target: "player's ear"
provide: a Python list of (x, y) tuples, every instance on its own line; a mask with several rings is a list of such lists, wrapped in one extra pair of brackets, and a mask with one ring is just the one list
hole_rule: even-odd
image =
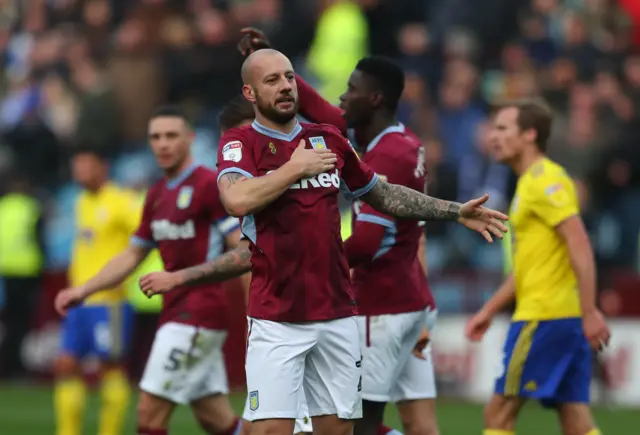
[(383, 103), (383, 96), (381, 92), (373, 92), (370, 97), (372, 106), (376, 108), (380, 107)]
[(530, 143), (536, 142), (537, 137), (537, 133), (535, 129), (531, 128), (526, 130), (523, 133), (525, 140)]
[(256, 100), (255, 95), (253, 88), (249, 85), (245, 84), (244, 86), (243, 84), (242, 91), (243, 95), (247, 100), (253, 104)]

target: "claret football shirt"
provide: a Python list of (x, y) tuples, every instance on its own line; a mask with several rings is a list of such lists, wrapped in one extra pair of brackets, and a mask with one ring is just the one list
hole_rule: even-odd
[[(238, 219), (227, 216), (220, 201), (217, 186), (217, 172), (193, 165), (173, 180), (162, 179), (148, 191), (146, 198), (140, 225), (132, 240), (135, 244), (158, 248), (166, 270), (173, 271), (197, 265), (223, 254), (225, 236), (238, 228), (239, 224)], [(160, 319), (160, 324), (171, 321), (214, 329), (226, 329), (227, 297), (224, 289), (219, 283), (206, 283), (198, 285), (177, 288), (163, 295), (163, 307)]]
[(338, 207), (338, 195), (341, 191), (354, 199), (369, 192), (379, 179), (369, 167), (362, 163), (347, 141), (335, 127), (329, 125), (297, 123), (289, 135), (270, 129), (255, 121), (252, 125), (228, 130), (220, 141), (218, 161), (219, 178), (228, 173), (239, 173), (249, 178), (264, 176), (287, 163), (302, 138), (309, 148), (328, 148), (337, 155), (338, 161), (334, 170), (299, 180), (277, 199), (258, 212), (242, 218), (242, 232), (251, 241), (252, 278), (247, 315), (257, 318), (285, 322), (322, 321), (357, 315), (357, 309), (340, 232), (340, 215)]

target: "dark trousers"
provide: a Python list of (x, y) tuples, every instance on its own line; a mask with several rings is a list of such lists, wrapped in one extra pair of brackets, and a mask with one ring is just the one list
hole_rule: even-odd
[(26, 371), (21, 356), (21, 350), (23, 341), (30, 329), (35, 307), (36, 297), (41, 287), (41, 279), (37, 277), (3, 277), (6, 298), (3, 313), (5, 333), (5, 338), (0, 351), (5, 374), (10, 377), (17, 377), (25, 375)]

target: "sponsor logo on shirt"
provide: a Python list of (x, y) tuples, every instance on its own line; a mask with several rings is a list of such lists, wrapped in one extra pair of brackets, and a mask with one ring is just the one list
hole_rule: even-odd
[(242, 158), (242, 143), (239, 141), (232, 141), (227, 143), (223, 146), (222, 153), (223, 160), (226, 161), (239, 162)]
[[(340, 187), (340, 181), (339, 172), (337, 168), (333, 173), (322, 173), (312, 177), (302, 179), (298, 182), (293, 184), (288, 188), (295, 190), (300, 189), (323, 188), (329, 188), (333, 187), (338, 188)], [(267, 174), (268, 174), (274, 171), (268, 171)]]
[(176, 204), (179, 209), (185, 209), (189, 207), (191, 203), (193, 195), (194, 190), (192, 186), (183, 186), (180, 190), (178, 195)]
[(328, 147), (327, 146), (323, 137), (310, 137), (309, 140), (310, 143), (314, 149), (325, 149)]
[(160, 220), (155, 220), (151, 222), (151, 227), (153, 235), (153, 239), (156, 241), (171, 240), (186, 240), (195, 238), (195, 226), (193, 220), (190, 219), (183, 224), (175, 224), (165, 219)]

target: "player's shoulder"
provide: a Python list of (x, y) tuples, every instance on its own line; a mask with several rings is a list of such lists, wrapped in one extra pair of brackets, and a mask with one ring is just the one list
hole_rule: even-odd
[(543, 187), (550, 183), (569, 183), (573, 181), (564, 167), (551, 159), (545, 157), (534, 163), (528, 172), (528, 180), (531, 185)]
[(242, 125), (242, 126), (231, 128), (226, 131), (222, 136), (220, 140), (223, 146), (229, 143), (229, 142), (238, 141), (242, 142), (244, 144), (251, 142), (258, 134), (255, 130), (251, 125)]

